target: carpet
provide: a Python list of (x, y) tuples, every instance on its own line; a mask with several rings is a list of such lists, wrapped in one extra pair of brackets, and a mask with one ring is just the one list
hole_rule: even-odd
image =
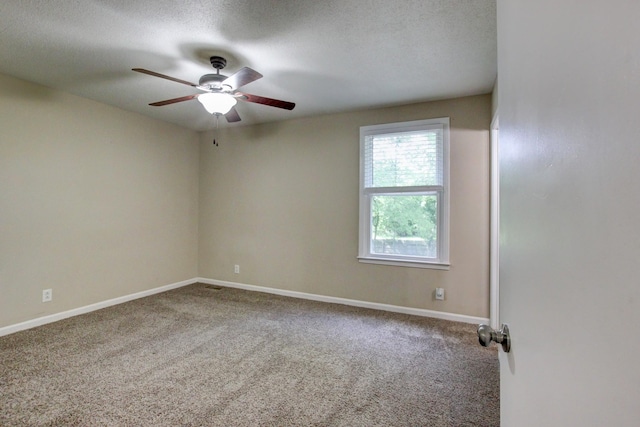
[(279, 296), (270, 294), (195, 284), (17, 333), (0, 338), (0, 426), (456, 426), (499, 426), (499, 371), (496, 348), (485, 349), (478, 344), (474, 325)]

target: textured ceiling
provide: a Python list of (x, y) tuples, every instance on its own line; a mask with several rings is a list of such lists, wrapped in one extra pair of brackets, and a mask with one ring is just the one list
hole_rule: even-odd
[(237, 109), (243, 121), (234, 126), (359, 109), (410, 103), (491, 92), (496, 75), (496, 0), (184, 0), (3, 0), (0, 4), (0, 72), (196, 130), (211, 129), (215, 122), (196, 100), (160, 107), (150, 107), (147, 103), (198, 93), (197, 89), (154, 77), (132, 72), (131, 68), (144, 68), (196, 83), (201, 75), (213, 72), (207, 58), (214, 54), (226, 57), (229, 63), (222, 74), (229, 75), (245, 66), (258, 70), (265, 77), (242, 88), (244, 92), (295, 102), (296, 108), (290, 111), (249, 103), (240, 103)]

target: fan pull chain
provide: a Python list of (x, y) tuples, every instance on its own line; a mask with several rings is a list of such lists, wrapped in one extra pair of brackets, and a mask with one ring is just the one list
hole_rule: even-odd
[(215, 131), (217, 131), (219, 122), (219, 114), (216, 113), (215, 116), (215, 127), (214, 132), (213, 145), (217, 147), (219, 145), (216, 140), (215, 137)]

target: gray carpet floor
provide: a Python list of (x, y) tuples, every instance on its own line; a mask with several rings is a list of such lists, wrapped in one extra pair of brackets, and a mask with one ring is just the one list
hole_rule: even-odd
[(497, 351), (478, 346), (474, 325), (283, 297), (263, 293), (195, 284), (0, 338), (0, 426), (456, 426), (499, 426), (499, 381)]

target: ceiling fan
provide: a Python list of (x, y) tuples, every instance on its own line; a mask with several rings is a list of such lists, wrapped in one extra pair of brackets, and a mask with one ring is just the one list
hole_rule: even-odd
[(220, 74), (220, 70), (226, 66), (227, 62), (222, 56), (211, 56), (210, 61), (212, 66), (216, 70), (216, 74), (206, 74), (202, 76), (197, 84), (141, 68), (132, 68), (133, 71), (165, 79), (190, 86), (201, 90), (206, 93), (192, 95), (151, 103), (150, 106), (163, 106), (194, 99), (199, 101), (209, 113), (217, 115), (224, 115), (228, 122), (237, 122), (241, 120), (235, 106), (238, 100), (291, 110), (295, 107), (295, 103), (239, 92), (237, 89), (263, 77), (260, 73), (246, 66), (228, 77)]

